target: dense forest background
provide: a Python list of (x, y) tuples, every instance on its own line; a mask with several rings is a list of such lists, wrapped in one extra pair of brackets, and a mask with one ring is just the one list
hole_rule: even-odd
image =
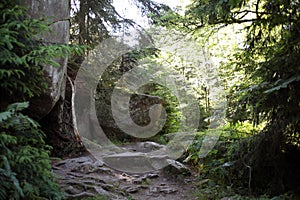
[[(200, 109), (199, 125), (195, 139), (180, 159), (198, 173), (199, 181), (199, 199), (220, 199), (225, 196), (234, 196), (238, 199), (254, 198), (259, 197), (285, 199), (299, 198), (300, 184), (300, 90), (300, 38), (299, 1), (279, 0), (193, 0), (187, 7), (175, 9), (151, 0), (132, 0), (132, 6), (136, 6), (147, 19), (149, 27), (143, 28), (132, 19), (128, 19), (117, 12), (111, 0), (70, 0), (67, 19), (59, 19), (70, 22), (68, 33), (70, 37), (67, 43), (44, 42), (41, 38), (53, 31), (52, 25), (58, 22), (49, 17), (33, 18), (28, 11), (29, 5), (16, 1), (0, 1), (0, 80), (1, 99), (0, 104), (0, 158), (0, 199), (62, 199), (63, 195), (58, 186), (52, 173), (50, 163), (53, 156), (62, 158), (81, 155), (86, 150), (78, 135), (72, 100), (76, 75), (86, 56), (105, 39), (118, 34), (124, 35), (133, 29), (147, 32), (158, 45), (153, 48), (144, 49), (127, 53), (112, 63), (99, 80), (96, 102), (97, 112), (103, 111), (103, 103), (109, 98), (120, 77), (138, 65), (140, 60), (147, 59), (154, 63), (166, 66), (175, 71), (185, 80), (191, 89)], [(173, 92), (158, 84), (149, 84), (141, 89), (141, 93), (161, 98), (168, 115), (166, 123), (161, 132), (148, 139), (163, 144), (168, 143), (170, 134), (178, 131), (183, 114), (180, 109), (180, 104)], [(50, 66), (61, 68), (60, 57), (69, 58), (64, 77), (64, 99), (57, 100), (49, 111), (43, 115), (37, 115), (34, 107), (47, 107), (48, 102), (37, 103), (51, 87), (47, 82), (48, 78), (45, 68)], [(218, 134), (219, 139), (213, 150), (203, 157), (201, 147), (206, 134)], [(226, 114), (217, 118), (222, 122), (217, 129), (212, 126), (212, 118), (219, 108), (215, 107), (220, 104), (220, 97), (226, 100)], [(194, 52), (189, 52), (179, 45), (175, 48), (178, 54), (166, 53), (159, 48), (159, 44), (167, 44), (171, 46), (172, 42), (186, 46), (191, 46)], [(107, 129), (109, 138), (117, 144), (137, 141), (137, 139), (125, 136), (119, 137), (111, 129)], [(151, 34), (150, 26), (160, 30), (160, 34)], [(97, 113), (108, 118), (99, 121), (111, 120), (110, 114)]]

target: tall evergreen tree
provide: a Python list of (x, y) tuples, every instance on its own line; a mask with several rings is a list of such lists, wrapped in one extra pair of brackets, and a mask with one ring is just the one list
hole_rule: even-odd
[(269, 122), (264, 131), (264, 137), (257, 142), (247, 160), (253, 171), (253, 187), (262, 191), (273, 183), (273, 191), (277, 193), (297, 186), (300, 179), (298, 170), (300, 163), (299, 157), (300, 153), (300, 89), (300, 17), (300, 2), (285, 0), (260, 0), (256, 1), (242, 0), (215, 0), (211, 1), (201, 0), (194, 0), (183, 17), (177, 14), (170, 14), (165, 16), (161, 23), (166, 26), (171, 26), (181, 30), (188, 31), (198, 34), (204, 29), (215, 31), (232, 24), (243, 26), (246, 36), (242, 46), (235, 52), (230, 63), (227, 63), (227, 70), (232, 73), (237, 72), (243, 74), (244, 79), (231, 87), (229, 98), (229, 118), (233, 123), (251, 119), (256, 125), (263, 119)]

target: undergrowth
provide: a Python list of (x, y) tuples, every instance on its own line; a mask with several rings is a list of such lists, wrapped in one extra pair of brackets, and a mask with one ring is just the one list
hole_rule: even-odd
[(245, 123), (233, 125), (227, 125), (221, 130), (222, 134), (221, 134), (218, 142), (213, 149), (209, 152), (207, 156), (202, 157), (200, 150), (201, 147), (206, 134), (205, 132), (198, 133), (192, 145), (189, 147), (186, 158), (184, 162), (188, 163), (198, 174), (198, 189), (196, 193), (197, 199), (203, 200), (216, 199), (221, 199), (225, 197), (231, 199), (293, 199), (294, 197), (292, 191), (285, 194), (275, 196), (269, 195), (267, 190), (265, 190), (265, 194), (258, 194), (253, 189), (253, 170), (252, 168), (253, 162), (249, 156), (249, 153), (253, 152), (257, 143), (261, 139), (260, 131), (263, 129), (264, 125), (253, 127), (251, 124)]
[(0, 184), (0, 199), (42, 199), (42, 197), (49, 199), (62, 199), (63, 196), (54, 180), (54, 178), (51, 172), (51, 168), (49, 155), (50, 151), (50, 146), (46, 145), (44, 139), (44, 134), (40, 129), (39, 124), (27, 116), (21, 113), (22, 110), (28, 107), (28, 103), (13, 103), (5, 111), (0, 113)]

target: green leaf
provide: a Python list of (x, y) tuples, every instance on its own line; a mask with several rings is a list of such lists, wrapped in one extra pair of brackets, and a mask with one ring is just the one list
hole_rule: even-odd
[(8, 110), (19, 111), (25, 110), (24, 109), (29, 107), (29, 102), (16, 102), (18, 103), (14, 103), (8, 106)]
[(7, 158), (5, 155), (1, 155), (0, 157), (1, 157), (4, 163), (5, 169), (8, 174), (7, 173), (8, 177), (8, 179), (9, 177), (12, 181), (17, 190), (21, 196), (22, 197), (24, 197), (24, 194), (22, 188), (21, 188), (18, 180), (15, 176), (15, 175), (11, 170), (11, 168)]
[(4, 111), (6, 112), (1, 112), (0, 115), (0, 122), (2, 122), (6, 120), (11, 117), (13, 113), (10, 111)]

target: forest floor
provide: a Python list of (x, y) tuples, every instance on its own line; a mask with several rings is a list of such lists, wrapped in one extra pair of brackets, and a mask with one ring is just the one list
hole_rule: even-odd
[[(86, 153), (78, 157), (72, 158), (68, 158), (61, 160), (52, 161), (52, 170), (57, 176), (58, 181), (61, 188), (65, 193), (68, 199), (98, 199), (103, 200), (107, 199), (150, 200), (191, 200), (196, 199), (197, 177), (194, 172), (175, 160), (175, 164), (170, 165), (162, 169), (149, 172), (139, 173), (125, 173), (109, 167), (103, 160), (94, 158), (91, 154)], [(124, 146), (122, 148), (129, 151), (127, 152), (145, 152), (146, 149), (141, 148), (142, 145), (147, 144), (153, 144), (152, 143), (145, 143), (136, 143)]]

